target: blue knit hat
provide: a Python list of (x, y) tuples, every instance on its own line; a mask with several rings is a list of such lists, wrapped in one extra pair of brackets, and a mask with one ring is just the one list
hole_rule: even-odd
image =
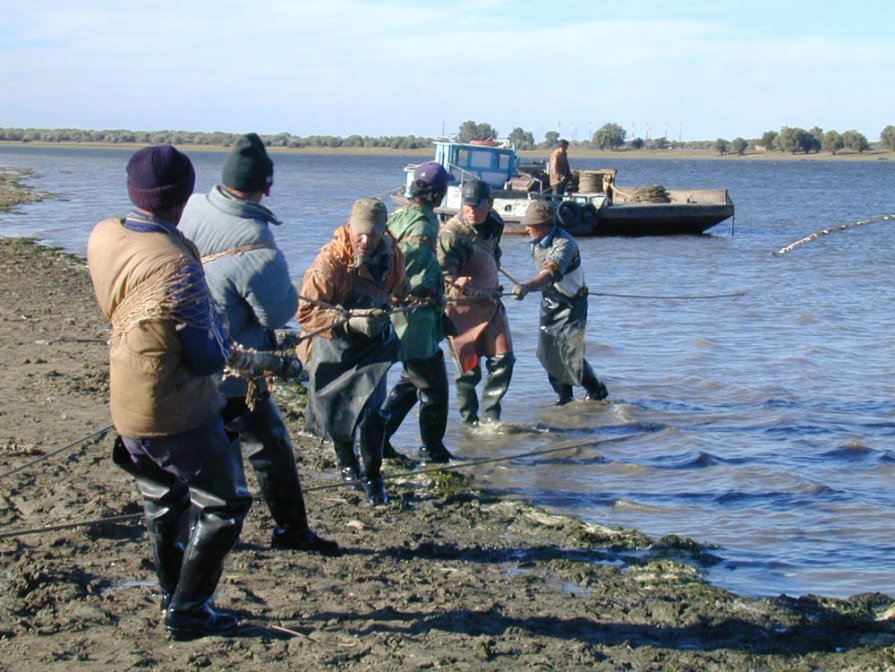
[(138, 208), (150, 212), (159, 212), (186, 202), (193, 191), (195, 180), (195, 172), (188, 157), (170, 145), (156, 145), (139, 150), (132, 156), (127, 165), (127, 186), (130, 199)]

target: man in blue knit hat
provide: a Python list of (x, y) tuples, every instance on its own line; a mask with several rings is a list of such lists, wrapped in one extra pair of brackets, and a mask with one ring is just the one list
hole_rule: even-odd
[(225, 327), (212, 305), (197, 249), (176, 229), (196, 177), (189, 159), (170, 145), (159, 145), (137, 151), (127, 164), (127, 190), (136, 209), (124, 218), (105, 219), (95, 227), (88, 241), (87, 260), (97, 302), (111, 324), (110, 351), (110, 402), (112, 419), (118, 435), (112, 459), (135, 478), (144, 500), (145, 522), (162, 595), (166, 628), (176, 640), (231, 632), (239, 625), (235, 615), (214, 608), (211, 601), (223, 569), (224, 559), (237, 541), (252, 500), (246, 486), (238, 442), (227, 434), (220, 412), (224, 402), (216, 387), (216, 379), (231, 355)]

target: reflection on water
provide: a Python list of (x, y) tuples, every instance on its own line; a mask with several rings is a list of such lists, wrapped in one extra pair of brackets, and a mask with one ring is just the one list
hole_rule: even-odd
[[(892, 213), (895, 166), (886, 162), (747, 162), (731, 161), (616, 161), (620, 182), (729, 189), (737, 209), (735, 226), (725, 222), (703, 237), (581, 240), (590, 288), (595, 292), (666, 296), (746, 292), (739, 298), (700, 300), (591, 297), (587, 356), (609, 388), (611, 403), (576, 402), (558, 409), (534, 353), (537, 333), (537, 299), (507, 303), (518, 362), (504, 412), (517, 431), (502, 433), (464, 430), (453, 407), (447, 440), (450, 449), (467, 458), (512, 456), (574, 441), (576, 449), (476, 467), (476, 484), (599, 524), (633, 526), (651, 535), (680, 534), (716, 546), (723, 562), (709, 570), (711, 580), (746, 594), (811, 593), (845, 596), (867, 591), (894, 592), (895, 551), (895, 375), (892, 254), (895, 238), (891, 224), (881, 223), (823, 237), (781, 258), (770, 253), (814, 230)], [(275, 184), (269, 205), (286, 223), (276, 232), (295, 276), (300, 276), (358, 196), (383, 195), (401, 183), (401, 170), (413, 157), (276, 155)], [(103, 217), (124, 214), (128, 207), (124, 185), (125, 150), (37, 150), (0, 148), (0, 165), (32, 167), (44, 176), (34, 186), (59, 193), (63, 199), (23, 207), (21, 215), (0, 214), (0, 234), (37, 236), (82, 254), (92, 225)], [(527, 276), (532, 268), (526, 240), (515, 236), (504, 241), (504, 265), (513, 276)], [(218, 152), (194, 153), (200, 191), (208, 189), (217, 178), (224, 155)], [(396, 438), (401, 448), (412, 449), (417, 439), (412, 415)], [(595, 170), (604, 163), (575, 160), (572, 167)]]

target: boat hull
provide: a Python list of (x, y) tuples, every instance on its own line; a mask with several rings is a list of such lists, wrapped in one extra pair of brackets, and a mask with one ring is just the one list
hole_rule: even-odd
[(734, 204), (607, 204), (600, 209), (598, 222), (591, 234), (595, 236), (645, 236), (668, 235), (690, 235), (701, 234), (710, 228), (732, 217), (734, 213)]

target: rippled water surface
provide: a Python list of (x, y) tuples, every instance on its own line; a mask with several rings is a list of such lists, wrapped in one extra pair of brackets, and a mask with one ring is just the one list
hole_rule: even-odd
[[(712, 581), (749, 595), (818, 593), (843, 597), (870, 590), (895, 594), (895, 371), (892, 255), (895, 225), (885, 221), (825, 236), (778, 258), (770, 253), (814, 230), (895, 213), (895, 165), (886, 161), (850, 162), (710, 160), (692, 161), (616, 160), (620, 184), (729, 188), (737, 217), (698, 237), (580, 240), (591, 289), (594, 293), (681, 296), (745, 292), (742, 297), (710, 300), (593, 296), (588, 327), (588, 357), (610, 390), (612, 404), (575, 403), (558, 409), (534, 354), (537, 331), (537, 300), (508, 303), (518, 364), (503, 416), (519, 430), (496, 435), (461, 429), (452, 406), (448, 445), (463, 457), (510, 456), (575, 441), (579, 448), (480, 467), (476, 473), (479, 484), (602, 524), (632, 526), (652, 535), (679, 534), (716, 546), (722, 562), (708, 573)], [(30, 184), (64, 198), (22, 207), (19, 214), (0, 214), (0, 235), (32, 235), (82, 254), (92, 225), (103, 217), (124, 214), (128, 208), (123, 173), (130, 150), (74, 150), (0, 148), (0, 165), (32, 168), (41, 175)], [(286, 223), (276, 232), (297, 277), (344, 218), (354, 197), (385, 194), (400, 183), (407, 156), (276, 155), (275, 191), (267, 203)], [(526, 240), (511, 236), (504, 242), (504, 268), (517, 277), (532, 273)], [(199, 191), (208, 189), (218, 176), (224, 153), (195, 152)], [(415, 423), (407, 422), (398, 441), (409, 449), (415, 440)], [(575, 159), (573, 168), (600, 168), (605, 163)]]

